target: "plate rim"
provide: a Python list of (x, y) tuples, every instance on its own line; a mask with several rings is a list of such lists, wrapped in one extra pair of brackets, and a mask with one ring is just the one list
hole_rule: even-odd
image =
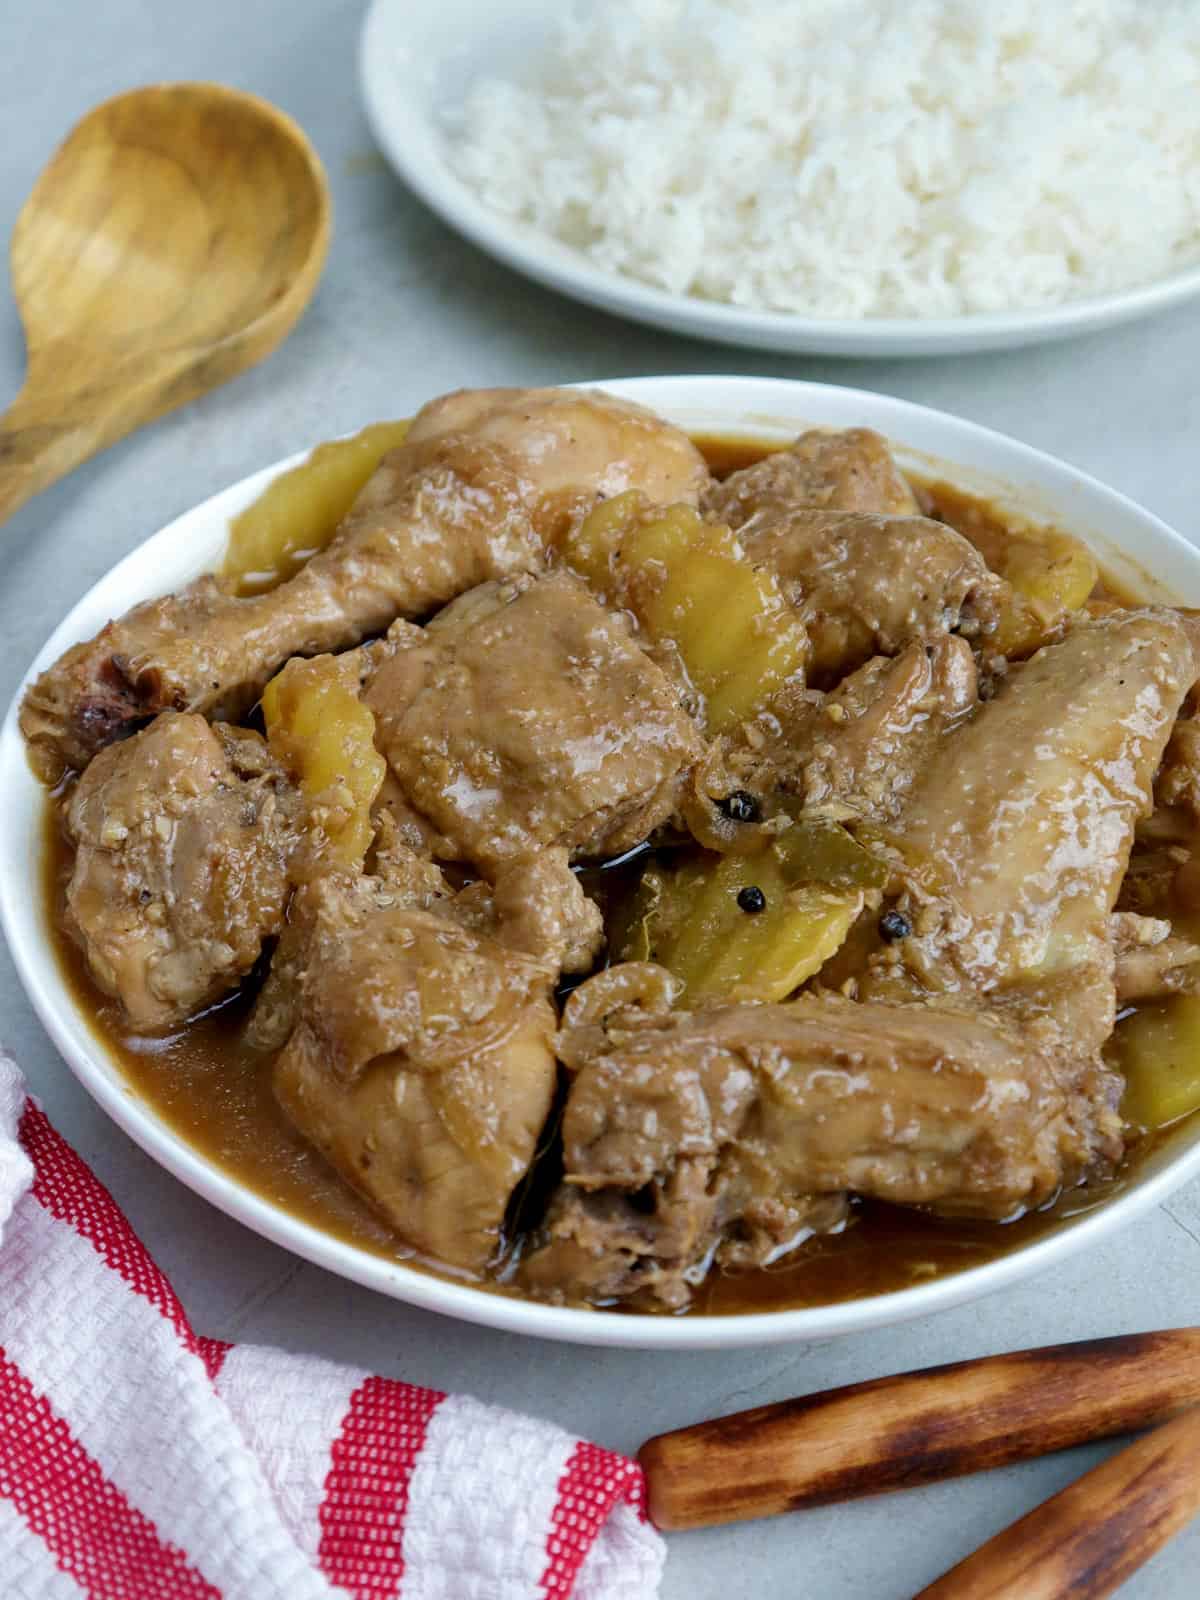
[(567, 244), (494, 212), (440, 158), (432, 165), (412, 158), (404, 128), (419, 130), (436, 150), (441, 142), (434, 122), (389, 94), (396, 33), (402, 27), (406, 0), (372, 0), (359, 33), (358, 70), (361, 101), (371, 130), (394, 172), (435, 215), (474, 245), (513, 270), (568, 297), (638, 323), (729, 344), (792, 353), (813, 353), (856, 358), (894, 358), (975, 353), (1066, 339), (1149, 316), (1200, 295), (1200, 262), (1148, 283), (1029, 311), (1014, 310), (941, 318), (819, 318), (739, 306), (669, 292), (597, 266)]
[[(0, 843), (0, 920), (23, 990), (70, 1071), (106, 1114), (149, 1156), (204, 1199), (270, 1241), (338, 1275), (415, 1306), (507, 1332), (595, 1346), (684, 1350), (758, 1346), (827, 1337), (897, 1324), (979, 1299), (1031, 1277), (1133, 1221), (1200, 1172), (1200, 1136), (1120, 1195), (1054, 1231), (991, 1262), (908, 1289), (820, 1306), (687, 1319), (545, 1305), (438, 1278), (344, 1242), (265, 1199), (194, 1149), (128, 1084), (72, 999), (42, 925), (39, 905), (29, 905), (29, 875), (38, 876), (41, 863), (19, 869), (12, 840)], [(1017, 460), (1070, 478), (1123, 516), (1130, 516), (1179, 554), (1200, 583), (1200, 549), (1128, 497), (1048, 454), (954, 414), (864, 390), (797, 380), (714, 375), (600, 379), (577, 387), (596, 387), (671, 411), (671, 391), (699, 409), (734, 412), (737, 394), (754, 403), (742, 412), (742, 432), (764, 430), (764, 408), (779, 402), (778, 428), (807, 420), (806, 397), (872, 407), (875, 421), (931, 423)], [(198, 528), (209, 527), (208, 549), (219, 549), (225, 530), (212, 531), (279, 474), (307, 457), (307, 449), (252, 472), (190, 508), (137, 545), (97, 580), (50, 634), (21, 679), (0, 729), (0, 784), (23, 775), (24, 792), (40, 806), (44, 792), (28, 767), (16, 719), (27, 683), (95, 622), (99, 597), (128, 585), (130, 574), (153, 566), (155, 555), (178, 550)], [(211, 569), (208, 557), (196, 562), (196, 571)], [(144, 575), (137, 592), (148, 596)]]

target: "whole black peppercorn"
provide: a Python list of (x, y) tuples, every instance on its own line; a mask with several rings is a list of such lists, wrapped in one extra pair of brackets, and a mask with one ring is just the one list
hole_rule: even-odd
[(740, 909), (749, 914), (758, 914), (766, 908), (766, 898), (761, 888), (755, 885), (750, 885), (741, 889), (737, 896), (737, 903)]
[(891, 908), (881, 916), (878, 925), (881, 938), (890, 943), (908, 937), (912, 931), (912, 926), (908, 918), (903, 913)]
[(761, 804), (757, 797), (744, 790), (736, 790), (718, 802), (718, 808), (726, 818), (739, 822), (757, 822), (761, 816)]

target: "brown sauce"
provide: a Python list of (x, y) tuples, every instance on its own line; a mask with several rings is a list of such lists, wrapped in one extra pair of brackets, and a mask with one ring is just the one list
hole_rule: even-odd
[[(246, 1046), (241, 1031), (252, 997), (246, 991), (194, 1020), (183, 1031), (165, 1039), (141, 1039), (123, 1027), (119, 1007), (98, 994), (80, 952), (63, 929), (64, 888), (71, 871), (71, 849), (60, 828), (56, 803), (47, 799), (43, 866), (44, 916), (65, 982), (100, 1045), (115, 1060), (132, 1091), (200, 1155), (260, 1197), (346, 1243), (442, 1276), (463, 1277), (418, 1256), (393, 1233), (288, 1124), (270, 1092), (270, 1060)], [(734, 1314), (823, 1305), (902, 1290), (985, 1263), (1054, 1230), (1126, 1187), (1135, 1166), (1162, 1138), (1156, 1134), (1133, 1147), (1112, 1181), (1063, 1195), (1054, 1204), (1006, 1225), (942, 1219), (869, 1201), (855, 1201), (850, 1224), (839, 1233), (815, 1238), (786, 1261), (768, 1269), (733, 1274), (711, 1271), (687, 1314)], [(936, 514), (968, 535), (1002, 536), (1013, 523), (987, 504), (943, 483), (917, 484)], [(750, 439), (697, 436), (696, 441), (718, 477), (752, 463), (775, 445)], [(478, 1287), (509, 1294), (502, 1285), (475, 1279)]]

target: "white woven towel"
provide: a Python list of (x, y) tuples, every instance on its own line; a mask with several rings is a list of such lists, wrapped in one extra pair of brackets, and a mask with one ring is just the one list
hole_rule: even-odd
[(663, 1542), (644, 1519), (644, 1484), (636, 1464), (540, 1421), (314, 1359), (198, 1338), (169, 1284), (108, 1194), (28, 1096), (12, 1059), (0, 1051), (0, 1596), (16, 1600), (394, 1600), (653, 1600), (663, 1563)]

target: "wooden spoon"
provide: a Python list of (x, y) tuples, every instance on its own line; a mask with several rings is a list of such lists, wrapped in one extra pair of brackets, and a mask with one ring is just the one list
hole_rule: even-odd
[(316, 289), (330, 236), (330, 201), (322, 164), (299, 126), (270, 103), (220, 85), (183, 83), (136, 89), (100, 105), (74, 128), (39, 178), (18, 219), (11, 244), (12, 283), (26, 335), (28, 368), (25, 385), (0, 423), (0, 519), (103, 447), (241, 372), (270, 353), (290, 331)]
[(1092, 1440), (1157, 1424), (1200, 1401), (1200, 1327), (1051, 1346), (905, 1374), (757, 1408), (652, 1438), (638, 1452), (647, 1480), (649, 1514), (659, 1528), (674, 1530), (732, 1522), (914, 1486), (1030, 1458)]

